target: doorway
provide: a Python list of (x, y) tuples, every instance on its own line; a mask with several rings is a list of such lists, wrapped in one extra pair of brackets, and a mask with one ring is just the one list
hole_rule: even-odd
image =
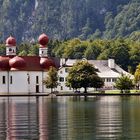
[(36, 85), (36, 93), (39, 93), (39, 85)]

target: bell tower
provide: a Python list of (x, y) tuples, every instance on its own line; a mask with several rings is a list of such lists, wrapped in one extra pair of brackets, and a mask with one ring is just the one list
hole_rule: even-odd
[(42, 57), (47, 57), (48, 55), (48, 50), (47, 45), (49, 41), (49, 39), (47, 35), (43, 33), (43, 34), (40, 35), (38, 39), (39, 45), (40, 43), (39, 52), (39, 56)]
[(13, 37), (11, 36), (7, 38), (6, 43), (6, 55), (10, 56), (9, 55), (15, 56), (16, 54), (16, 39)]

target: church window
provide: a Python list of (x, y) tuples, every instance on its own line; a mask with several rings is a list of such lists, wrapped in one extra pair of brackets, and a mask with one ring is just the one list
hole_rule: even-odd
[(12, 50), (10, 47), (9, 49), (10, 53)]
[(13, 80), (12, 76), (10, 76), (10, 84), (12, 84)]
[(39, 76), (36, 76), (36, 84), (39, 84)]
[(5, 84), (6, 84), (6, 79), (4, 75), (2, 78), (2, 83)]

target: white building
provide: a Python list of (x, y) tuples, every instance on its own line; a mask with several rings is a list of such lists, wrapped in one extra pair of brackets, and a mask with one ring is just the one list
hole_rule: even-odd
[(48, 42), (48, 38), (47, 35), (44, 34), (40, 35), (39, 40), (38, 40), (40, 45), (39, 52), (39, 56), (16, 56), (16, 39), (10, 36), (6, 41), (6, 56), (0, 56), (0, 91), (1, 95), (3, 93), (33, 93), (46, 92), (48, 91), (43, 84), (42, 80), (43, 81), (47, 75), (47, 72), (50, 66), (56, 66), (56, 63), (54, 59), (48, 57), (47, 54), (47, 48), (46, 46)]
[[(123, 74), (127, 75), (133, 78), (133, 76), (129, 73), (125, 71), (119, 66), (116, 64), (114, 59), (110, 59), (106, 60), (88, 60), (89, 63), (93, 65), (97, 70), (98, 68), (98, 73), (97, 71), (98, 76), (102, 78), (104, 82), (104, 87), (102, 88), (107, 89), (113, 89), (115, 88), (114, 85), (118, 77), (119, 77)], [(71, 59), (67, 59), (69, 60), (62, 59), (61, 62), (61, 66), (58, 72), (59, 78), (59, 83), (60, 83), (58, 87), (58, 91), (62, 91), (60, 92), (67, 91), (71, 91), (74, 90), (70, 88), (65, 85), (66, 83), (66, 78), (68, 74), (69, 69), (71, 68), (76, 61), (78, 61), (79, 60)], [(93, 88), (89, 88), (89, 90), (94, 90)]]

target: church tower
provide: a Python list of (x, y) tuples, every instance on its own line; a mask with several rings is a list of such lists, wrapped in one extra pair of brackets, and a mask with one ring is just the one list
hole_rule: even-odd
[(13, 37), (11, 36), (7, 38), (6, 43), (6, 55), (9, 56), (11, 55), (14, 56), (16, 55), (16, 39)]
[(47, 57), (48, 55), (48, 50), (47, 45), (49, 41), (49, 39), (47, 35), (43, 33), (43, 34), (40, 35), (38, 41), (40, 45), (39, 50), (39, 56), (42, 57)]

